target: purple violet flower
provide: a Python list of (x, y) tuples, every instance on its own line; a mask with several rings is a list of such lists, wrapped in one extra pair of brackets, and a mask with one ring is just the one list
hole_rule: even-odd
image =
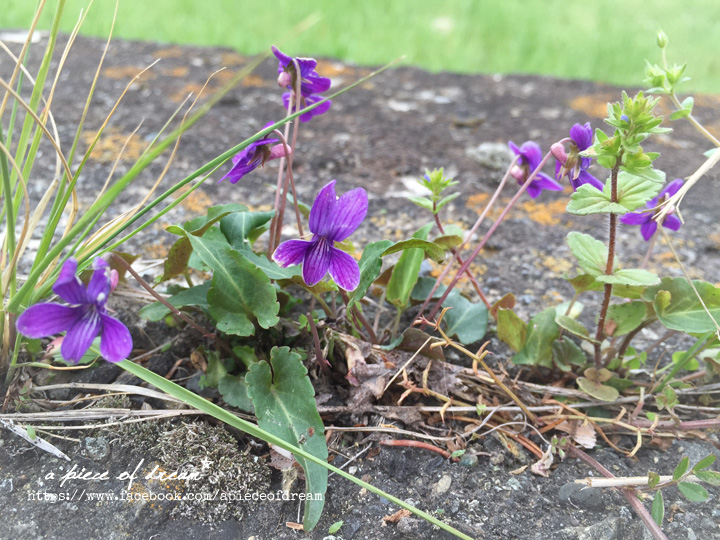
[(63, 331), (67, 332), (61, 347), (61, 354), (66, 361), (77, 363), (88, 350), (96, 336), (100, 335), (100, 353), (109, 362), (118, 362), (127, 358), (132, 351), (132, 339), (129, 331), (123, 323), (107, 314), (106, 303), (110, 293), (117, 284), (117, 272), (111, 269), (106, 261), (96, 258), (93, 264), (94, 271), (86, 287), (77, 275), (77, 260), (70, 258), (64, 263), (52, 290), (63, 300), (72, 305), (68, 306), (51, 303), (42, 303), (31, 306), (20, 315), (16, 324), (19, 333), (31, 338), (48, 337)]
[[(658, 196), (649, 201), (646, 205), (651, 211), (628, 213), (620, 217), (620, 221), (625, 224), (641, 226), (641, 233), (645, 241), (649, 241), (657, 231), (657, 222), (653, 219), (661, 209), (664, 202), (678, 192), (684, 183), (683, 179), (675, 179), (664, 188)], [(679, 230), (682, 224), (681, 220), (670, 212), (665, 218), (662, 224), (662, 226), (675, 231)]]
[(603, 190), (603, 183), (592, 175), (587, 170), (592, 162), (592, 158), (580, 156), (579, 153), (584, 151), (592, 146), (593, 138), (593, 131), (589, 122), (583, 125), (579, 124), (575, 124), (570, 130), (570, 153), (566, 154), (562, 145), (558, 143), (554, 144), (551, 150), (556, 158), (555, 169), (555, 179), (559, 181), (567, 175), (573, 188), (576, 191), (582, 184), (589, 184), (601, 191)]
[[(300, 72), (300, 94), (301, 110), (324, 99), (319, 94), (328, 90), (331, 85), (331, 79), (320, 76), (315, 70), (317, 64), (316, 60), (309, 58), (296, 58)], [(296, 111), (296, 96), (295, 91), (297, 83), (297, 71), (293, 57), (286, 55), (273, 46), (272, 51), (279, 60), (278, 73), (278, 85), (291, 91), (283, 94), (282, 98), (286, 111), (292, 102), (291, 114)], [(328, 101), (314, 109), (300, 116), (300, 121), (305, 122), (328, 111), (333, 103)]]
[(346, 193), (338, 198), (334, 187), (337, 181), (333, 180), (320, 190), (313, 204), (309, 218), (309, 227), (314, 236), (311, 241), (295, 239), (286, 241), (279, 245), (272, 258), (283, 267), (299, 264), (303, 264), (302, 273), (305, 283), (309, 286), (314, 286), (329, 272), (334, 282), (344, 290), (351, 291), (358, 286), (360, 278), (359, 266), (352, 256), (334, 247), (334, 243), (347, 239), (357, 228), (366, 216), (368, 205), (368, 197), (364, 189), (357, 188)]
[[(511, 172), (512, 176), (517, 179), (520, 185), (524, 184), (529, 176), (537, 167), (541, 162), (543, 157), (542, 152), (538, 144), (532, 141), (527, 141), (519, 148), (510, 140), (508, 146), (515, 154), (521, 156)], [(563, 191), (563, 187), (544, 173), (539, 172), (527, 188), (526, 191), (531, 198), (536, 198), (541, 194), (542, 190)]]
[(327, 91), (331, 85), (331, 80), (325, 77), (321, 77), (315, 70), (317, 63), (316, 59), (308, 58), (296, 58), (296, 59), (283, 53), (273, 45), (271, 50), (279, 61), (278, 72), (278, 82), (280, 86), (292, 91), (296, 88), (297, 78), (297, 71), (293, 60), (297, 60), (298, 65), (300, 69), (301, 87), (301, 94), (306, 97), (315, 94)]
[[(276, 138), (264, 138), (251, 143), (244, 149), (232, 158), (233, 166), (227, 174), (221, 178), (218, 183), (227, 178), (232, 184), (236, 183), (246, 175), (255, 169), (264, 165), (267, 161), (283, 157), (286, 157), (285, 148), (281, 143), (271, 148), (270, 145), (281, 142)], [(264, 130), (275, 122), (270, 122), (263, 127)]]

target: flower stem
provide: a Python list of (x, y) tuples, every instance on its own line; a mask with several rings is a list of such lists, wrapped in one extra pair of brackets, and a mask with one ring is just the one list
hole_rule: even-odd
[[(355, 305), (351, 307), (352, 314), (358, 320), (365, 330), (372, 344), (377, 344), (378, 342), (377, 337), (372, 327), (362, 313)], [(339, 288), (342, 299), (347, 307), (349, 303), (349, 298), (346, 291)]]
[[(443, 295), (436, 302), (427, 318), (432, 319), (439, 310), (442, 304), (457, 283), (461, 276), (483, 248), (486, 243), (521, 196), (546, 164), (552, 155), (549, 151), (533, 172), (530, 174), (525, 182), (518, 191), (508, 203), (500, 215), (487, 232), (481, 241), (470, 256), (461, 267), (458, 271)], [(422, 316), (422, 311), (425, 306), (425, 303), (419, 312), (418, 317)], [(442, 276), (440, 276), (436, 284), (436, 288)]]
[[(604, 297), (598, 322), (598, 326), (596, 334), (596, 343), (594, 344), (595, 364), (598, 369), (602, 367), (601, 348), (601, 342), (604, 336), (604, 326), (612, 292), (612, 283), (606, 283), (604, 289)], [(611, 212), (609, 223), (608, 257), (605, 274), (612, 275), (614, 267), (617, 221), (617, 215)], [(622, 156), (619, 155), (613, 168), (611, 174), (611, 203), (617, 203), (618, 199), (617, 180)]]
[(515, 156), (492, 197), (481, 214), (478, 218), (461, 245), (457, 247), (453, 259), (449, 261), (442, 273), (438, 277), (435, 284), (422, 305), (418, 313), (418, 317), (420, 317), (440, 285), (451, 269), (453, 264), (460, 254), (469, 240), (474, 234), (490, 211), (498, 198), (508, 179), (511, 171), (518, 161), (520, 156)]
[(645, 269), (649, 263), (659, 232), (659, 225), (653, 234), (649, 242), (648, 248), (644, 257), (641, 264), (640, 268)]

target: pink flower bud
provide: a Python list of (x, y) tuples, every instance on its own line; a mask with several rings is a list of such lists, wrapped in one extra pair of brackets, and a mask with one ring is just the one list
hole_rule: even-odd
[(285, 71), (284, 71), (279, 74), (278, 79), (278, 86), (282, 88), (287, 88), (292, 86), (292, 78), (291, 74)]
[(564, 145), (556, 142), (551, 147), (551, 153), (560, 163), (565, 164), (567, 160), (567, 154), (565, 150)]

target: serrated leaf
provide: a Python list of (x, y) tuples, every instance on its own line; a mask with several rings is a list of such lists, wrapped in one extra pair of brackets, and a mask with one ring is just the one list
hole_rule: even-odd
[(589, 235), (573, 231), (568, 234), (567, 239), (568, 244), (573, 254), (577, 259), (580, 266), (585, 273), (595, 277), (604, 274), (607, 262), (608, 254), (607, 248), (603, 243)]
[(707, 490), (702, 486), (693, 482), (679, 482), (677, 486), (680, 492), (691, 502), (705, 502), (709, 497)]
[(262, 328), (268, 329), (278, 323), (279, 305), (274, 287), (267, 276), (240, 253), (223, 243), (188, 235), (195, 251), (213, 271), (212, 284), (207, 296), (211, 314), (223, 331), (243, 336), (254, 334), (254, 326), (251, 321), (255, 319)]
[(664, 518), (664, 502), (662, 493), (659, 490), (654, 496), (653, 501), (651, 507), (651, 515), (653, 519), (658, 526), (661, 526)]
[(418, 238), (410, 239), (398, 242), (386, 249), (381, 255), (383, 257), (397, 252), (414, 249), (422, 250), (425, 254), (437, 262), (442, 263), (445, 257), (445, 253), (444, 249), (432, 242)]
[[(208, 309), (207, 294), (210, 288), (211, 284), (209, 281), (204, 283), (184, 290), (166, 299), (170, 304), (178, 309), (189, 306), (196, 306), (203, 309)], [(160, 321), (170, 313), (170, 309), (160, 302), (155, 302), (141, 308), (139, 312), (140, 317), (153, 322)]]
[(498, 338), (509, 346), (513, 351), (518, 352), (522, 349), (526, 341), (527, 331), (527, 324), (521, 319), (510, 309), (499, 308), (497, 311), (497, 330)]
[(688, 470), (689, 466), (689, 458), (686, 456), (681, 459), (681, 460), (676, 467), (673, 473), (673, 480), (676, 481), (680, 479)]
[[(391, 276), (386, 289), (386, 299), (391, 303), (397, 307), (404, 308), (408, 303), (411, 292), (417, 282), (422, 262), (425, 257), (425, 253), (422, 249), (417, 248), (413, 249), (407, 249), (403, 251), (398, 262), (393, 269)], [(433, 224), (429, 223), (413, 234), (414, 239), (425, 240)]]
[(710, 471), (700, 470), (695, 472), (695, 476), (702, 481), (714, 486), (720, 486), (720, 473), (714, 471)]
[(555, 321), (555, 317), (556, 313), (554, 308), (548, 308), (530, 320), (527, 329), (527, 336), (523, 347), (517, 354), (513, 356), (512, 361), (517, 365), (527, 364), (532, 365), (537, 365), (550, 368), (552, 365), (552, 347), (553, 343), (559, 336), (559, 327)]
[(646, 303), (637, 301), (635, 302), (628, 302), (620, 304), (616, 304), (609, 306), (607, 314), (607, 320), (613, 321), (616, 325), (614, 331), (608, 335), (615, 336), (622, 336), (636, 329), (645, 319), (647, 312)]
[(393, 243), (388, 240), (382, 240), (380, 241), (371, 243), (366, 246), (359, 262), (360, 276), (360, 281), (358, 287), (350, 294), (349, 299), (348, 308), (364, 298), (370, 286), (380, 274), (382, 267), (382, 258), (381, 253)]
[(660, 282), (660, 278), (655, 274), (643, 269), (624, 269), (615, 271), (610, 275), (600, 275), (596, 277), (596, 281), (603, 283), (610, 283), (614, 285), (645, 286), (650, 286), (655, 285)]
[(591, 396), (603, 401), (611, 402), (616, 400), (619, 396), (619, 391), (615, 388), (611, 386), (602, 384), (594, 380), (584, 377), (579, 377), (577, 380), (578, 387)]
[(703, 300), (713, 319), (706, 312), (689, 283), (682, 277), (676, 278), (664, 278), (659, 285), (649, 288), (642, 297), (646, 300), (652, 301), (659, 320), (667, 328), (692, 333), (704, 333), (716, 330), (716, 323), (720, 323), (720, 289), (705, 281), (694, 280), (693, 284), (698, 293)]
[(713, 464), (716, 460), (716, 455), (710, 454), (704, 458), (699, 461), (692, 469), (693, 473), (696, 473), (708, 467)]
[(567, 212), (576, 215), (586, 215), (603, 213), (624, 214), (628, 212), (626, 208), (620, 204), (611, 202), (609, 194), (602, 192), (595, 187), (589, 184), (583, 184), (571, 195), (571, 199), (567, 207)]
[[(248, 385), (248, 394), (253, 403), (259, 427), (289, 443), (300, 446), (306, 451), (323, 460), (327, 460), (328, 453), (324, 435), (324, 427), (315, 403), (315, 392), (299, 355), (286, 347), (279, 348), (273, 347), (270, 364), (264, 361), (252, 366), (246, 377)], [(323, 509), (328, 477), (327, 469), (296, 455), (295, 458), (304, 470), (306, 479), (306, 492), (323, 495), (317, 501), (314, 497), (305, 501), (304, 529), (307, 533), (316, 526)]]
[(477, 342), (484, 337), (487, 328), (488, 312), (486, 307), (482, 302), (472, 303), (464, 297), (460, 295), (449, 295), (442, 304), (443, 308), (448, 307), (453, 308), (447, 311), (443, 320), (447, 326), (445, 331), (449, 337), (456, 336), (459, 341), (465, 345)]
[(220, 380), (218, 384), (218, 390), (222, 396), (224, 401), (229, 405), (240, 409), (250, 414), (254, 414), (254, 407), (248, 395), (248, 386), (245, 380), (245, 373), (241, 376), (225, 375)]

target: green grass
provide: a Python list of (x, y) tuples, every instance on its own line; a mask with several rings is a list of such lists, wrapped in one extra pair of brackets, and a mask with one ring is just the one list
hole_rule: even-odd
[[(124, 38), (176, 43), (229, 46), (243, 53), (255, 53), (291, 38), (284, 47), (289, 53), (340, 58), (361, 64), (378, 65), (407, 54), (407, 63), (435, 71), (471, 73), (531, 73), (594, 80), (622, 85), (641, 85), (645, 59), (659, 61), (659, 50), (655, 44), (656, 31), (662, 28), (670, 38), (669, 62), (689, 63), (688, 73), (693, 79), (686, 89), (720, 94), (720, 65), (713, 42), (720, 37), (720, 3), (715, 0), (658, 0), (642, 3), (629, 0), (598, 0), (594, 2), (558, 0), (246, 0), (121, 0), (115, 35)], [(34, 3), (30, 0), (3, 0), (0, 28), (25, 28), (29, 23)], [(114, 5), (113, 0), (96, 0), (84, 27), (84, 34), (106, 36)], [(321, 14), (322, 20), (303, 35), (292, 37), (292, 30), (300, 21), (312, 14)], [(86, 0), (67, 0), (65, 30), (69, 31)], [(46, 29), (57, 0), (48, 0), (48, 12), (41, 22)]]

